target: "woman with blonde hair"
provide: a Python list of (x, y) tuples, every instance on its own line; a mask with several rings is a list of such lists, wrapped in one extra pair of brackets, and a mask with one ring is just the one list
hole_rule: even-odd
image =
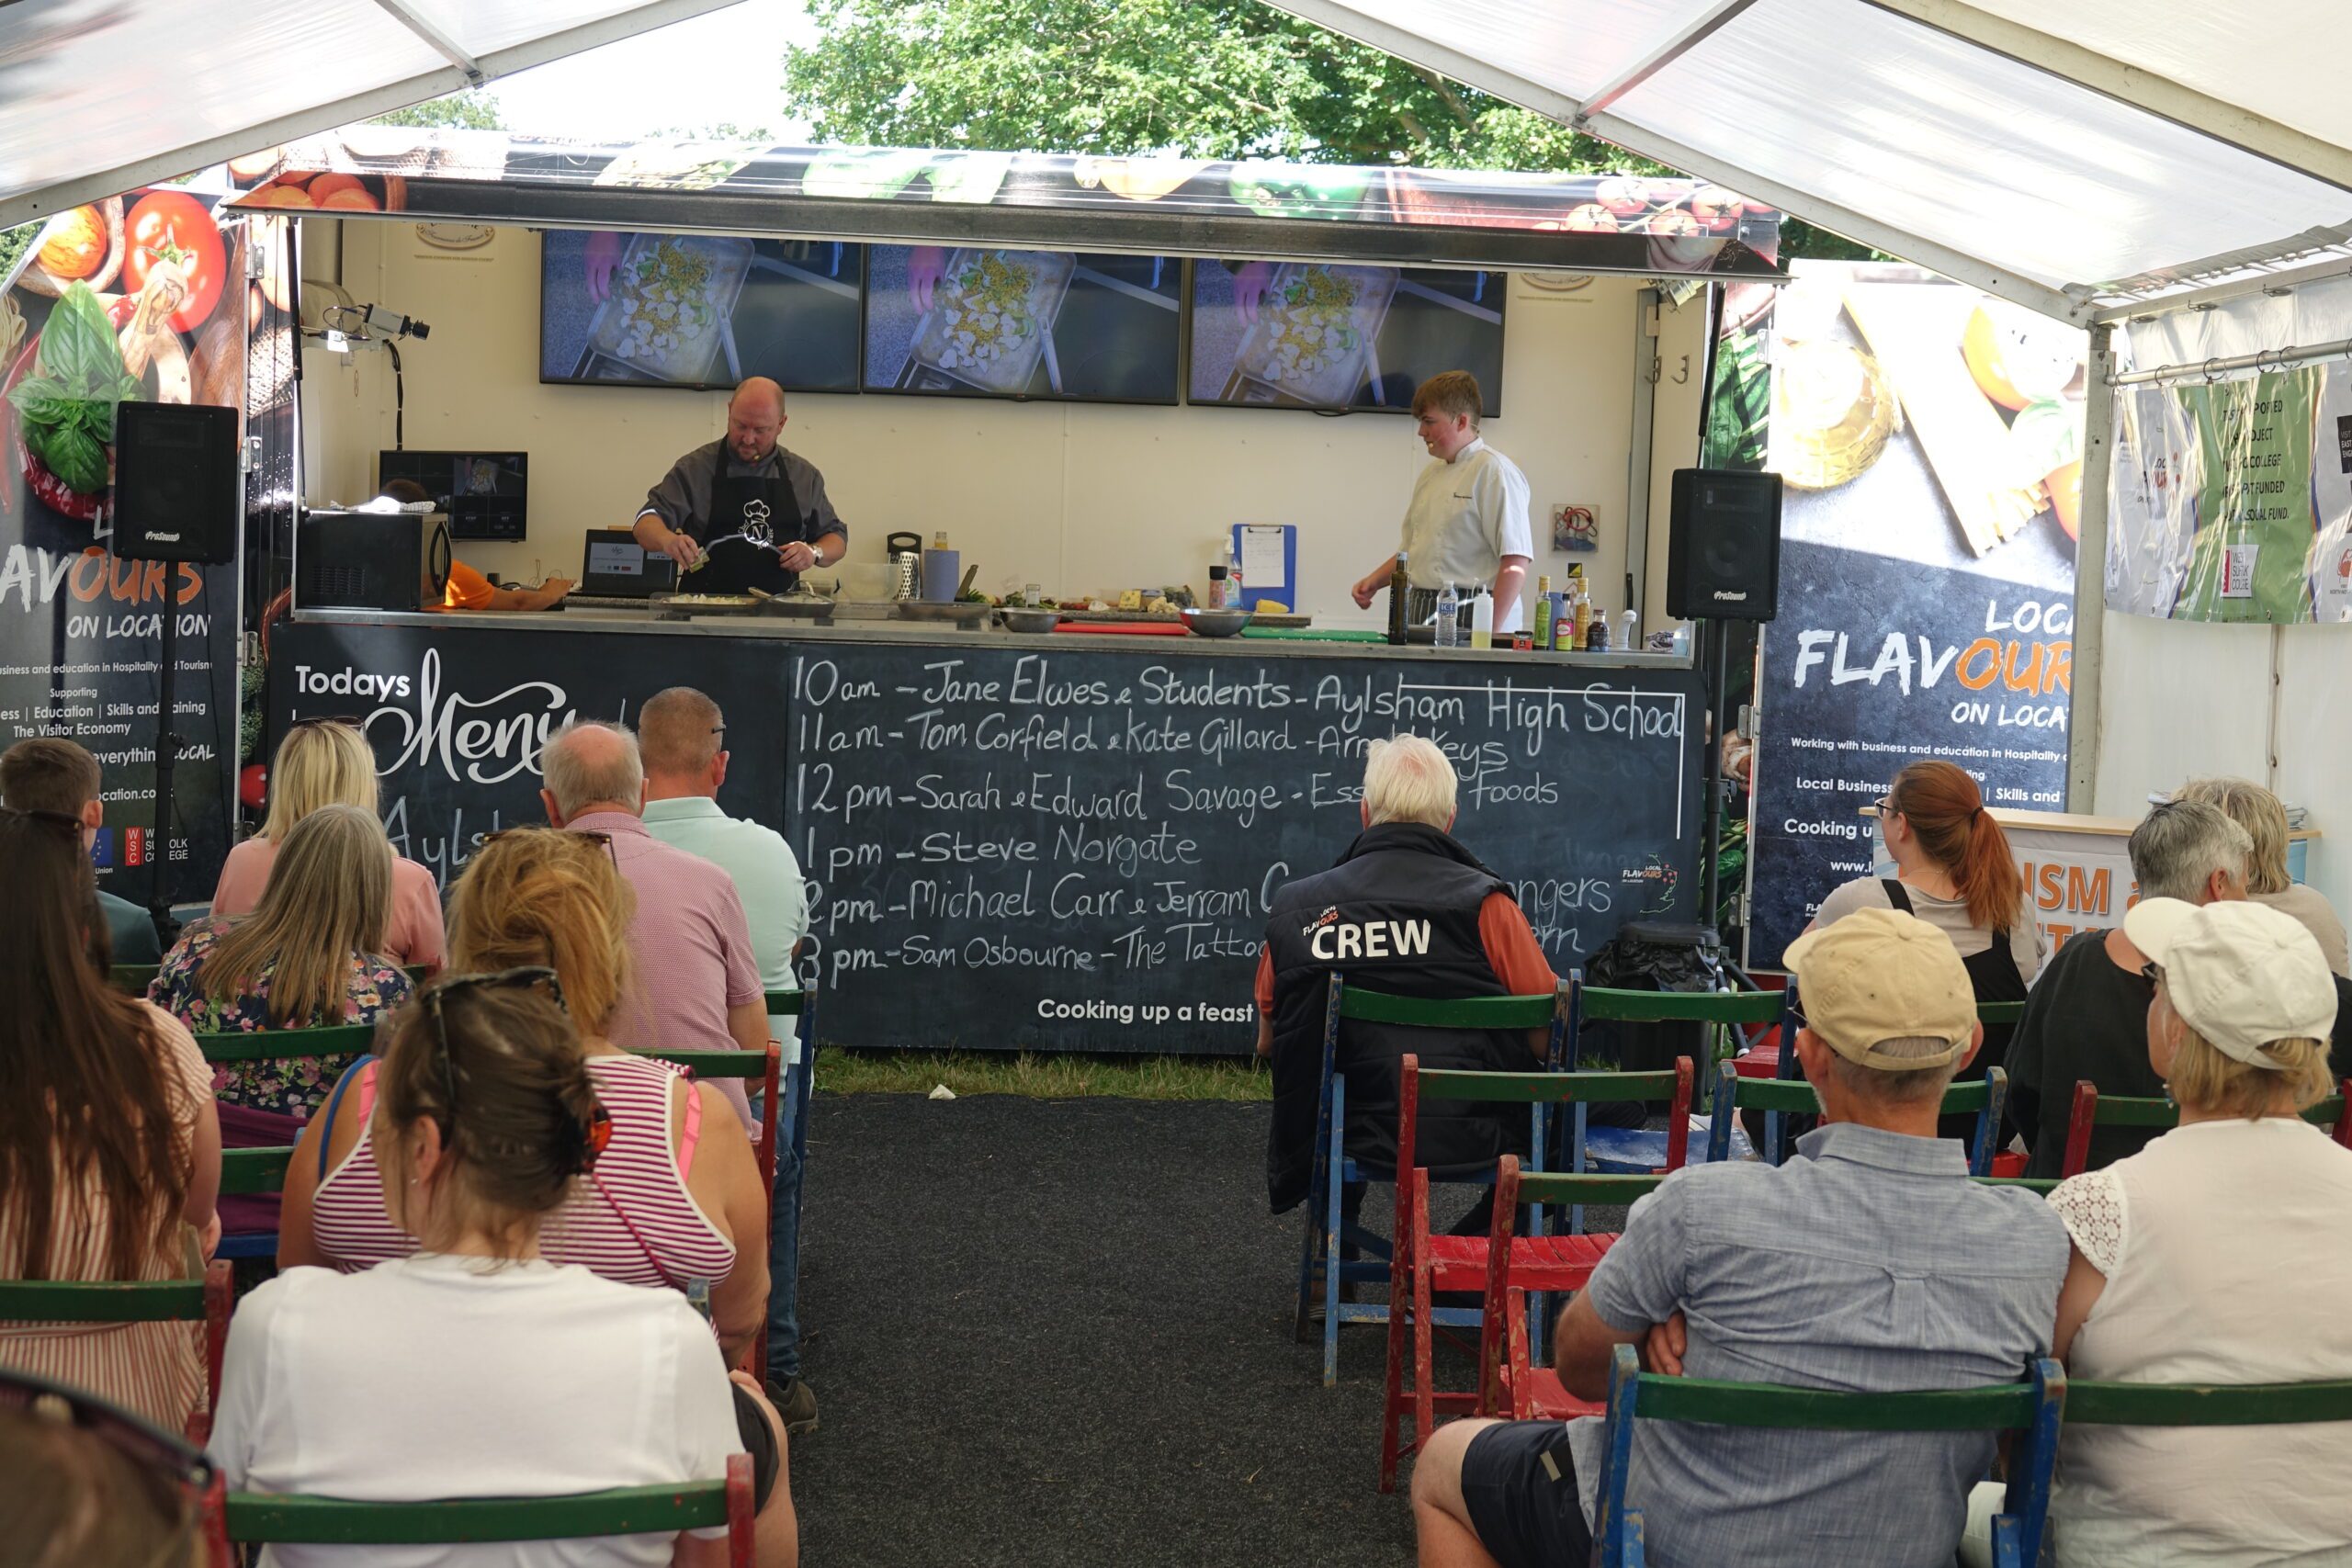
[(2248, 897), (2290, 916), (2310, 930), (2332, 972), (2339, 976), (2352, 975), (2352, 951), (2348, 951), (2346, 928), (2325, 897), (2313, 888), (2293, 881), (2287, 867), (2290, 827), (2283, 806), (2273, 792), (2241, 778), (2216, 777), (2189, 780), (2174, 798), (2200, 801), (2216, 807), (2246, 829), (2255, 845), (2246, 885)]
[[(754, 1467), (756, 1562), (763, 1568), (790, 1568), (798, 1557), (783, 1425), (749, 1374), (729, 1376), (709, 1329), (676, 1292), (632, 1288), (561, 1261), (551, 1245), (560, 1221), (611, 1174), (627, 1108), (605, 1102), (609, 1078), (594, 1071), (551, 971), (527, 968), (442, 980), (398, 1016), (375, 1068), (369, 1145), (384, 1161), (375, 1197), (412, 1243), (401, 1255), (353, 1273), (291, 1267), (243, 1300), (231, 1326), (210, 1452), (231, 1489), (420, 1502), (456, 1496), (542, 1497), (721, 1477), (733, 1453), (750, 1452)], [(537, 1562), (711, 1566), (728, 1562), (726, 1543), (705, 1533), (623, 1534), (540, 1550), (481, 1544), (433, 1550), (429, 1561), (453, 1568)], [(276, 1546), (267, 1559), (286, 1568), (421, 1560), (391, 1548)]]
[[(359, 807), (380, 822), (378, 776), (373, 750), (361, 728), (342, 720), (301, 720), (292, 727), (281, 741), (268, 773), (268, 809), (260, 836), (232, 846), (224, 863), (210, 906), (213, 916), (236, 916), (256, 908), (270, 879), (275, 857), (296, 825), (322, 806), (342, 805)], [(393, 859), (382, 948), (398, 964), (436, 972), (444, 959), (445, 941), (438, 886), (429, 870), (397, 854)]]
[[(1894, 878), (1858, 878), (1836, 888), (1823, 900), (1808, 931), (1865, 908), (1890, 908), (1915, 915), (1948, 934), (1961, 956), (1979, 1003), (2021, 1001), (2042, 964), (2041, 928), (2026, 900), (2024, 880), (2002, 829), (1988, 813), (1974, 778), (1949, 761), (1921, 761), (1905, 766), (1877, 807), (1882, 834), (1897, 870)], [(2014, 1024), (1988, 1025), (1974, 1066), (1977, 1071), (2004, 1064)], [(1967, 1137), (1973, 1129), (1973, 1117), (1955, 1117), (1943, 1125), (1944, 1137)]]
[[(468, 972), (544, 965), (559, 976), (565, 1006), (581, 1032), (589, 1075), (611, 1116), (612, 1140), (594, 1173), (548, 1219), (541, 1240), (547, 1256), (627, 1283), (684, 1287), (693, 1279), (709, 1281), (715, 1325), (733, 1359), (748, 1348), (765, 1315), (767, 1201), (752, 1152), (727, 1101), (713, 1086), (692, 1084), (663, 1064), (631, 1055), (612, 1045), (606, 1032), (629, 974), (628, 935), (636, 902), (605, 846), (584, 835), (536, 827), (493, 834), (470, 858), (454, 893), (451, 925), (453, 963)], [(305, 1130), (288, 1171), (277, 1258), (281, 1269), (310, 1263), (354, 1269), (413, 1253), (418, 1243), (387, 1211), (368, 1114), (378, 1094), (376, 1065), (362, 1062), (345, 1077), (324, 1114)]]
[[(2076, 1378), (2112, 1382), (2264, 1384), (2352, 1378), (2352, 1155), (2300, 1114), (2332, 1090), (2329, 1042), (2338, 993), (2314, 940), (2289, 916), (2245, 900), (2194, 905), (2159, 897), (2142, 901), (2126, 915), (2125, 936), (2149, 961), (2156, 987), (2146, 1022), (2147, 1056), (2180, 1109), (2178, 1124), (2131, 1156), (2062, 1182), (2049, 1198), (2072, 1236), (2074, 1254), (2059, 1303), (2054, 1349)], [(2188, 1562), (2203, 1565), (2344, 1561), (2352, 1539), (2352, 1422), (2252, 1427), (2066, 1427), (2051, 1518), (2061, 1568)]]

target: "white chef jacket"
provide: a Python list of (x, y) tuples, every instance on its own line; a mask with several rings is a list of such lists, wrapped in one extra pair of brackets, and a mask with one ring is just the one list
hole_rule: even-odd
[[(1410, 579), (1415, 586), (1436, 590), (1451, 580), (1458, 589), (1490, 588), (1506, 556), (1532, 557), (1528, 481), (1517, 465), (1479, 438), (1472, 441), (1450, 462), (1432, 458), (1419, 474), (1401, 530)], [(1524, 587), (1509, 622), (1498, 618), (1496, 631), (1515, 631), (1525, 624), (1527, 591)]]

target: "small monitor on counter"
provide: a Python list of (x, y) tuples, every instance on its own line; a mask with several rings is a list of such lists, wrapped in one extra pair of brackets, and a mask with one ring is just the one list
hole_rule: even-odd
[(420, 484), (447, 519), (452, 538), (515, 541), (526, 537), (527, 454), (519, 452), (462, 452), (382, 449), (379, 453), (379, 489), (402, 479)]
[(643, 550), (629, 529), (606, 528), (587, 530), (582, 569), (577, 592), (594, 596), (643, 598), (673, 589), (676, 565), (668, 557)]

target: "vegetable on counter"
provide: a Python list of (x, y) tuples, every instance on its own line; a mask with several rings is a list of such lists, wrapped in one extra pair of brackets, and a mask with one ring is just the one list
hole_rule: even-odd
[(7, 393), (18, 416), (18, 436), (27, 455), (26, 481), (42, 500), (72, 516), (93, 517), (109, 479), (108, 445), (113, 441), (116, 407), (122, 399), (141, 396), (143, 383), (126, 368), (107, 311), (93, 291), (77, 282), (62, 295), (40, 335), (31, 371)]

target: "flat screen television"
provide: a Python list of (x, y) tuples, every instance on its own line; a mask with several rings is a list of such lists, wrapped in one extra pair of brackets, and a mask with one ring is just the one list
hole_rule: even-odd
[(543, 238), (539, 377), (542, 382), (729, 389), (747, 376), (762, 375), (797, 391), (855, 391), (858, 384), (860, 311), (866, 247), (852, 242), (551, 230)]
[(461, 539), (521, 540), (527, 536), (527, 454), (519, 452), (469, 452), (380, 449), (379, 462), (379, 491), (399, 479), (419, 484), (448, 519), (451, 537)]
[(1414, 388), (1430, 376), (1450, 369), (1468, 370), (1478, 378), (1486, 416), (1499, 415), (1508, 275), (1500, 272), (1290, 262), (1201, 260), (1193, 271), (1188, 397), (1195, 404), (1409, 412)]
[(867, 390), (956, 396), (1169, 404), (1179, 401), (1183, 299), (1182, 262), (1174, 257), (1021, 251), (991, 248), (876, 245), (870, 251), (865, 338), (864, 383)]

